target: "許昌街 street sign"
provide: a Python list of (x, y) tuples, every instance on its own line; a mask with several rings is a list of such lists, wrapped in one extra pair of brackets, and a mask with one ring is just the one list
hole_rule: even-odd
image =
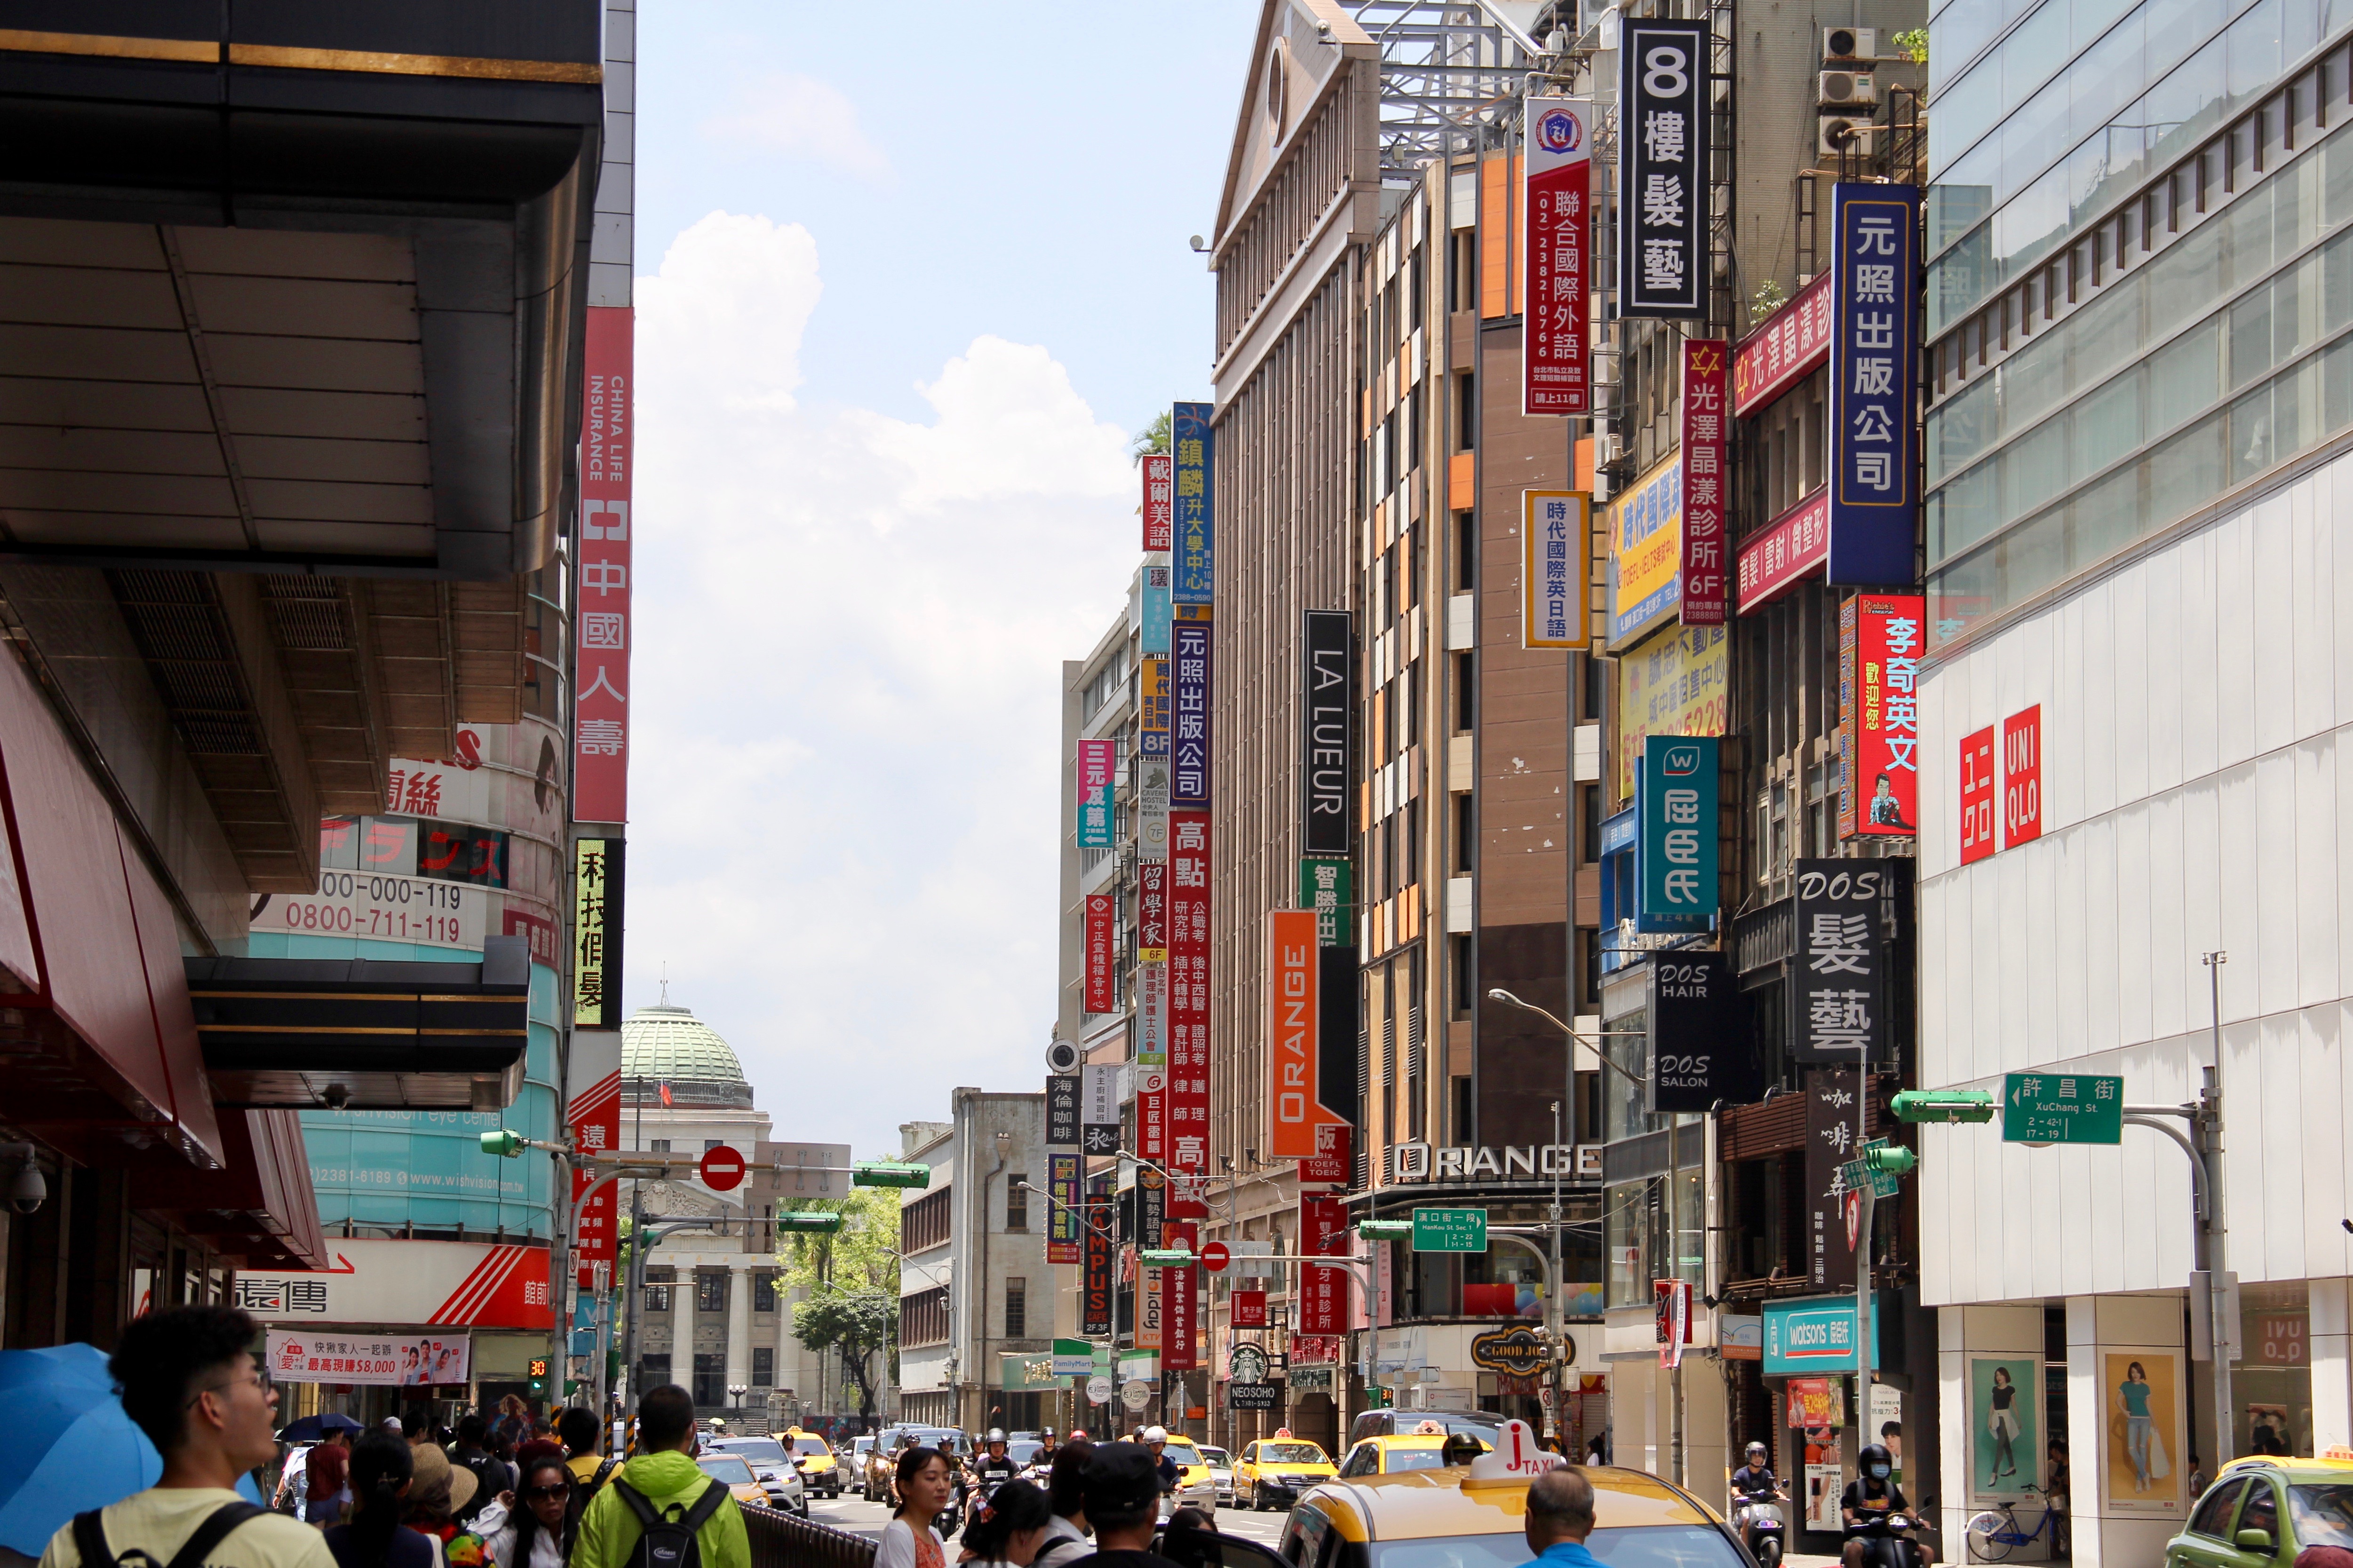
[(1484, 1253), (1487, 1249), (1487, 1212), (1482, 1208), (1454, 1208), (1429, 1207), (1415, 1209), (1412, 1214), (1413, 1234), (1412, 1247), (1415, 1252)]
[(2121, 1077), (2036, 1073), (2007, 1074), (2002, 1095), (2003, 1142), (2046, 1143), (2120, 1143), (2124, 1105)]

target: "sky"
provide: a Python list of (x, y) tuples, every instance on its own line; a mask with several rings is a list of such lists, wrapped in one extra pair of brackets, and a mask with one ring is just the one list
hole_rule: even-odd
[(693, 2), (640, 9), (637, 224), (638, 532), (626, 1003), (687, 1005), (733, 1046), (778, 1138), (849, 1143), (860, 1158), (894, 1154), (901, 1121), (946, 1119), (952, 1087), (1039, 1089), (1055, 1012), (1062, 659), (1084, 657), (1119, 611), (1139, 560), (1130, 437), (1171, 401), (1208, 396), (1213, 292), (1187, 237), (1210, 231), (1257, 14), (1255, 0), (1190, 0), (1181, 8), (1025, 2), (980, 13), (913, 12), (887, 30), (863, 7)]

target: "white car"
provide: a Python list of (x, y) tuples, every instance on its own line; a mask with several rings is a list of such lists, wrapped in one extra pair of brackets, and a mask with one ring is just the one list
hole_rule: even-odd
[(1232, 1459), (1230, 1454), (1223, 1448), (1203, 1444), (1197, 1446), (1210, 1469), (1217, 1502), (1225, 1505), (1233, 1505), (1234, 1500)]
[(806, 1482), (780, 1441), (773, 1436), (743, 1436), (703, 1437), (700, 1455), (735, 1454), (747, 1461), (755, 1478), (767, 1493), (771, 1507), (808, 1518), (809, 1503)]

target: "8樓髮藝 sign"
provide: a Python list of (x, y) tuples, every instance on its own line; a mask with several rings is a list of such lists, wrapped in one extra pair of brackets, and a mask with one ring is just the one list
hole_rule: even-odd
[(1704, 316), (1708, 222), (1708, 88), (1711, 68), (1709, 24), (1703, 20), (1642, 19), (1629, 16), (1620, 23), (1619, 275), (1621, 316), (1694, 319)]

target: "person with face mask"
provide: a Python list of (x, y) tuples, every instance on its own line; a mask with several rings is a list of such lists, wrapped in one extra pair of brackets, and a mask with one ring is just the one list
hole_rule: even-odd
[[(1893, 1457), (1883, 1445), (1875, 1443), (1865, 1447), (1857, 1457), (1861, 1474), (1845, 1489), (1841, 1501), (1842, 1519), (1848, 1533), (1842, 1551), (1843, 1568), (1864, 1568), (1872, 1542), (1865, 1537), (1883, 1536), (1891, 1516), (1911, 1517), (1911, 1508), (1900, 1486), (1892, 1480)], [(1919, 1568), (1928, 1568), (1934, 1562), (1933, 1553), (1915, 1533), (1906, 1531), (1904, 1539)]]

